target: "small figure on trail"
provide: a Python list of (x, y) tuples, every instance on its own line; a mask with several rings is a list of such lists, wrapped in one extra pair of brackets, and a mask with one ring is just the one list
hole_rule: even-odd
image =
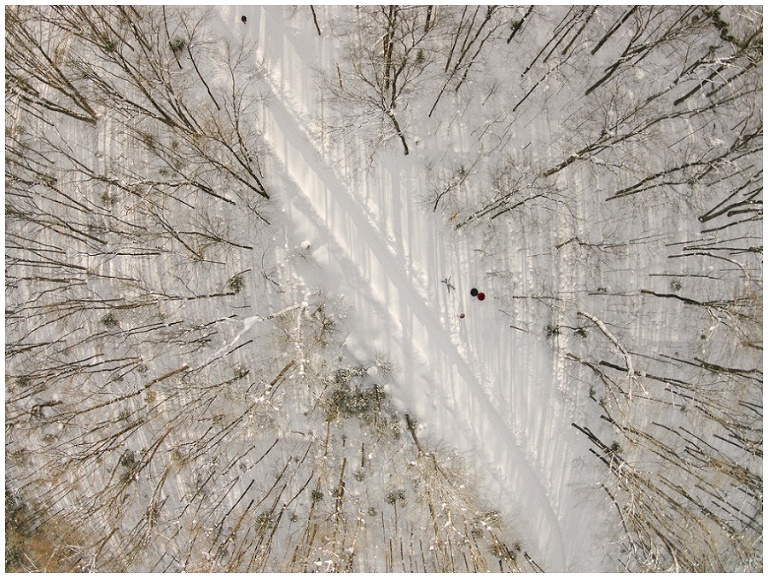
[(242, 23), (245, 24), (247, 22), (247, 18), (244, 14), (241, 18)]
[(451, 284), (451, 277), (450, 277), (443, 279), (441, 282), (446, 284), (449, 294), (455, 287)]
[(478, 289), (474, 288), (473, 287), (470, 291), (471, 296), (475, 297), (482, 302), (485, 298), (485, 294), (482, 292), (478, 291)]

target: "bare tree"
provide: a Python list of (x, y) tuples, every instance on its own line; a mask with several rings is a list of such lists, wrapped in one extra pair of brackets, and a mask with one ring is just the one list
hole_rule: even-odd
[(497, 6), (476, 7), (463, 6), (460, 15), (451, 14), (446, 17), (455, 20), (444, 23), (450, 36), (446, 40), (449, 45), (444, 68), (446, 79), (435, 100), (427, 116), (432, 116), (443, 94), (450, 84), (454, 82), (454, 91), (458, 92), (468, 76), (471, 68), (479, 59), (481, 52), (492, 35), (504, 25), (504, 10)]
[(408, 98), (418, 81), (422, 80), (434, 58), (432, 39), (438, 30), (441, 10), (434, 14), (432, 8), (422, 7), (393, 6), (357, 7), (352, 32), (345, 49), (347, 57), (339, 64), (335, 76), (328, 76), (325, 83), (332, 95), (340, 129), (349, 130), (353, 127), (369, 123), (374, 119), (378, 120), (373, 138), (383, 143), (395, 136), (400, 140), (405, 155), (409, 154), (407, 134), (407, 114)]

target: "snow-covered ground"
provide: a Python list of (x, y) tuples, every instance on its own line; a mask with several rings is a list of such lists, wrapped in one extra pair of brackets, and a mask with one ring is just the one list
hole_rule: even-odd
[[(470, 235), (457, 236), (420, 203), (427, 186), (423, 172), (424, 156), (418, 149), (405, 159), (399, 151), (383, 152), (369, 171), (354, 167), (345, 148), (319, 150), (308, 129), (316, 124), (319, 93), (312, 70), (331, 67), (336, 58), (333, 41), (313, 35), (312, 22), (291, 19), (283, 6), (242, 11), (249, 17), (247, 26), (233, 26), (238, 34), (257, 36), (274, 92), (265, 107), (265, 134), (275, 154), (274, 177), (280, 176), (280, 199), (296, 246), (307, 240), (310, 253), (324, 266), (319, 279), (311, 279), (351, 305), (353, 329), (347, 344), (359, 359), (371, 358), (378, 352), (388, 352), (399, 371), (391, 393), (402, 409), (415, 414), (425, 434), (473, 454), (496, 503), (503, 507), (511, 520), (535, 546), (536, 558), (550, 571), (587, 569), (599, 525), (589, 513), (596, 511), (584, 491), (589, 483), (572, 471), (576, 459), (585, 453), (585, 443), (570, 426), (579, 398), (557, 379), (553, 353), (542, 335), (532, 336), (515, 331), (500, 312), (494, 286), (487, 287), (486, 263), (476, 255), (483, 241)], [(475, 284), (489, 292), (482, 303), (469, 295)], [(441, 282), (450, 277), (453, 289)]]
[[(755, 24), (763, 14), (754, 8), (487, 7), (215, 6), (207, 12), (92, 10), (19, 14), (36, 24), (27, 31), (13, 20), (15, 40), (45, 36), (38, 68), (56, 71), (27, 90), (26, 58), (11, 58), (13, 96), (6, 120), (11, 163), (7, 246), (6, 484), (15, 516), (41, 528), (73, 528), (66, 554), (80, 569), (115, 570), (595, 571), (642, 570), (752, 570), (762, 566), (762, 99)], [(39, 94), (75, 112), (62, 114)]]

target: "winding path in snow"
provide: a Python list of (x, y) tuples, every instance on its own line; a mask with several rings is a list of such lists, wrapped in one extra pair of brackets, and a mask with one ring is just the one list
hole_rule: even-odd
[[(313, 145), (296, 110), (307, 111), (313, 104), (300, 84), (307, 82), (310, 68), (286, 36), (283, 7), (248, 8), (248, 25), (252, 34), (258, 29), (259, 51), (268, 64), (273, 94), (264, 108), (265, 133), (276, 158), (271, 177), (277, 186), (276, 198), (295, 227), (295, 244), (309, 240), (315, 259), (324, 265), (326, 287), (345, 298), (353, 308), (354, 337), (351, 348), (362, 356), (386, 351), (400, 370), (400, 387), (392, 392), (406, 410), (416, 415), (433, 437), (447, 439), (462, 450), (471, 451), (484, 465), (485, 481), (495, 487), (497, 496), (511, 505), (524, 541), (531, 545), (535, 559), (549, 571), (566, 571), (567, 559), (562, 530), (541, 470), (533, 467), (509, 426), (441, 320), (441, 312), (426, 298), (424, 285), (413, 270), (430, 271), (435, 263), (419, 263), (420, 253), (405, 255), (370, 217), (370, 210), (353, 195), (334, 167), (329, 166)], [(421, 244), (440, 243), (441, 234), (435, 221), (422, 214), (409, 214), (410, 230), (421, 236)], [(240, 13), (222, 14), (229, 21)]]

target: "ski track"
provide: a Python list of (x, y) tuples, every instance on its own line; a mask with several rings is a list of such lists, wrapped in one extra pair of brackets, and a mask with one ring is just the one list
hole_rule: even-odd
[[(295, 228), (287, 233), (296, 245), (308, 240), (314, 260), (323, 265), (324, 277), (316, 279), (330, 292), (341, 296), (353, 309), (349, 349), (362, 360), (382, 351), (390, 356), (400, 371), (400, 384), (391, 393), (402, 409), (415, 415), (431, 438), (448, 440), (460, 450), (477, 455), (483, 478), (512, 510), (513, 520), (537, 560), (548, 571), (564, 571), (573, 565), (574, 547), (563, 542), (563, 531), (581, 531), (587, 522), (562, 519), (567, 514), (574, 515), (562, 498), (568, 489), (571, 458), (567, 437), (569, 409), (559, 397), (556, 378), (541, 345), (501, 330), (506, 326), (490, 296), (482, 305), (467, 298), (469, 286), (465, 276), (473, 251), (466, 240), (454, 251), (448, 251), (438, 220), (420, 210), (403, 185), (419, 187), (414, 154), (383, 166), (376, 181), (353, 175), (344, 180), (315, 147), (305, 129), (317, 90), (312, 86), (308, 63), (323, 57), (317, 35), (309, 42), (305, 26), (301, 44), (290, 41), (298, 32), (287, 25), (289, 8), (271, 6), (219, 10), (224, 26), (238, 31), (235, 35), (258, 34), (259, 57), (266, 60), (273, 94), (264, 105), (264, 131), (276, 159), (271, 173), (275, 199)], [(441, 279), (452, 274), (456, 291), (449, 295)], [(457, 321), (457, 311), (472, 310), (466, 323)], [(249, 16), (247, 28), (238, 21), (241, 14)], [(350, 189), (366, 197), (364, 206)], [(529, 360), (531, 349), (537, 354)]]

